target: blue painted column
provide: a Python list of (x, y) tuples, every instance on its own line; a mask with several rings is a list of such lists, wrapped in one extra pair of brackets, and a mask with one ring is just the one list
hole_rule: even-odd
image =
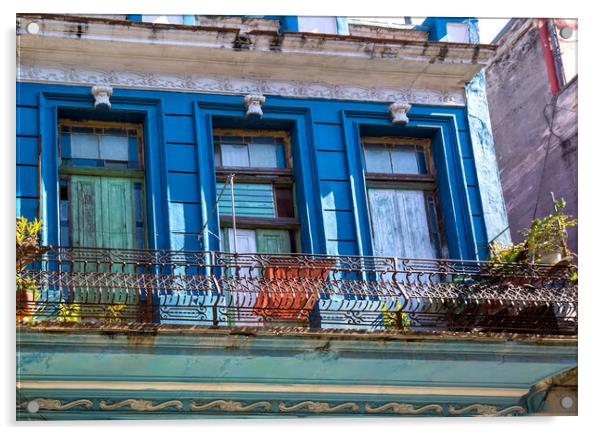
[(338, 16), (336, 17), (337, 29), (337, 34), (342, 35), (349, 35), (349, 32), (348, 21), (347, 17), (342, 17)]
[[(466, 103), (468, 122), (476, 169), (488, 242), (497, 237), (497, 241), (503, 244), (510, 243), (510, 233), (508, 229), (508, 219), (495, 151), (486, 92), (486, 82), (484, 70), (481, 70), (466, 86)], [(474, 19), (468, 19), (470, 43), (479, 43), (478, 21)]]
[[(495, 152), (486, 93), (485, 73), (481, 70), (466, 86), (466, 109), (469, 128), (470, 139), (472, 146), (476, 169), (479, 195), (482, 207), (486, 233), (488, 242), (494, 239), (503, 244), (510, 243), (510, 233), (508, 229), (508, 220)], [(477, 44), (480, 42), (478, 24), (478, 19), (466, 17), (427, 17), (421, 26), (429, 31), (429, 40), (440, 41), (447, 37), (447, 23), (465, 23), (468, 27), (469, 43)], [(487, 247), (479, 246), (480, 257), (486, 255)]]
[(186, 25), (196, 25), (196, 20), (195, 15), (183, 15), (183, 24)]
[(298, 17), (296, 16), (282, 16), (280, 23), (281, 23), (280, 28), (280, 32), (298, 32), (299, 27), (298, 22)]

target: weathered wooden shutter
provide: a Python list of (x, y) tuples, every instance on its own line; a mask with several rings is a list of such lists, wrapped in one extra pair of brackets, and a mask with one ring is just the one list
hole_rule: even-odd
[(436, 258), (436, 251), (431, 242), (431, 237), (428, 224), (428, 216), (423, 191), (387, 189), (369, 189), (369, 197), (372, 225), (374, 254), (378, 256), (390, 256), (424, 258)]
[(99, 177), (83, 176), (73, 176), (71, 179), (71, 196), (72, 200), (71, 209), (72, 241), (74, 247), (103, 247), (102, 226), (102, 193), (101, 180)]
[(130, 249), (135, 247), (134, 210), (133, 184), (131, 179), (103, 177), (102, 182), (103, 208), (103, 220), (102, 224), (103, 232), (103, 246), (109, 248), (126, 248)]
[(291, 251), (289, 232), (286, 230), (277, 230), (257, 229), (256, 231), (257, 243), (257, 252), (264, 253), (290, 253)]
[[(269, 184), (234, 183), (235, 204), (236, 214), (238, 216), (269, 218), (275, 217), (275, 207), (273, 191), (273, 186)], [(220, 215), (232, 215), (232, 210), (230, 186), (227, 186), (218, 204)], [(217, 183), (217, 191), (220, 192), (223, 186), (223, 183)]]
[(133, 183), (131, 179), (127, 178), (99, 177), (91, 176), (71, 176), (72, 208), (71, 220), (72, 226), (72, 240), (74, 246), (114, 248), (133, 248), (135, 244)]

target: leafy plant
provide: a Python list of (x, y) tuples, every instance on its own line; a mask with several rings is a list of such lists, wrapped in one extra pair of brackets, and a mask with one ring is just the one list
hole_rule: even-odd
[(496, 242), (490, 243), (490, 261), (497, 263), (511, 263), (515, 262), (522, 263), (537, 261), (541, 261), (542, 257), (549, 254), (560, 253), (565, 257), (571, 256), (571, 252), (567, 249), (568, 234), (567, 229), (573, 226), (577, 225), (577, 221), (570, 216), (563, 213), (567, 203), (562, 198), (553, 202), (554, 213), (544, 217), (534, 219), (528, 229), (524, 229), (518, 232), (524, 237), (524, 241), (504, 246)]
[(78, 322), (80, 318), (80, 311), (81, 313), (80, 305), (75, 303), (59, 303), (57, 309), (57, 313), (56, 320), (63, 322)]
[(19, 272), (23, 271), (29, 264), (33, 262), (42, 254), (48, 249), (39, 245), (39, 236), (42, 226), (41, 222), (37, 219), (30, 221), (24, 217), (16, 218), (16, 271)]
[(522, 262), (528, 258), (526, 246), (524, 242), (504, 246), (498, 242), (494, 242), (490, 244), (490, 261), (497, 263), (507, 263)]
[(119, 323), (123, 322), (123, 316), (122, 311), (126, 308), (126, 304), (119, 304), (115, 305), (109, 305), (105, 306), (105, 319)]
[(402, 307), (398, 300), (396, 303), (396, 311), (390, 312), (392, 311), (387, 310), (385, 302), (382, 303), (382, 313), (383, 323), (385, 330), (390, 330), (399, 331), (404, 334), (408, 332), (409, 328), (411, 325), (411, 320), (408, 314), (402, 311)]
[(567, 247), (568, 235), (567, 228), (577, 225), (577, 220), (571, 219), (571, 216), (564, 214), (564, 210), (566, 203), (562, 198), (554, 202), (554, 213), (540, 219), (534, 219), (529, 229), (520, 232), (525, 238), (524, 242), (529, 254), (533, 260), (538, 261), (545, 255), (557, 253), (562, 253), (565, 258), (571, 254)]
[(39, 246), (39, 235), (42, 225), (38, 218), (30, 222), (24, 217), (20, 217), (16, 219), (16, 260), (17, 320), (25, 320), (30, 319), (30, 310), (37, 297), (36, 292), (38, 287), (38, 283), (33, 277), (23, 276), (23, 273), (28, 265), (37, 260), (48, 248)]

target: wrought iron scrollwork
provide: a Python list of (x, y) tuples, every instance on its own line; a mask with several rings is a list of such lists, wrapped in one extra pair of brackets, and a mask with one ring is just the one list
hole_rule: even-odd
[(188, 323), (218, 326), (248, 326), (265, 327), (286, 325), (319, 328), (357, 328), (381, 331), (400, 329), (400, 324), (386, 319), (402, 317), (408, 331), (515, 332), (539, 334), (577, 334), (577, 286), (571, 279), (572, 267), (535, 264), (499, 264), (471, 261), (301, 254), (236, 254), (220, 252), (141, 250), (57, 247), (47, 251), (39, 261), (21, 273), (21, 277), (35, 283), (35, 299), (20, 308), (21, 316), (39, 321)]

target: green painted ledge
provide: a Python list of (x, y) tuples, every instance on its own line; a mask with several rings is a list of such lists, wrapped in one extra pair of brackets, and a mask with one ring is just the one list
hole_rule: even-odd
[[(546, 337), (481, 334), (394, 334), (341, 331), (290, 329), (263, 330), (166, 325), (120, 325), (99, 327), (79, 325), (46, 325), (40, 326), (17, 325), (17, 415), (18, 419), (157, 418), (356, 415), (451, 415), (528, 414), (529, 410), (525, 399), (534, 383), (577, 367), (577, 337)], [(32, 399), (42, 399), (39, 411), (31, 414), (25, 408)]]

